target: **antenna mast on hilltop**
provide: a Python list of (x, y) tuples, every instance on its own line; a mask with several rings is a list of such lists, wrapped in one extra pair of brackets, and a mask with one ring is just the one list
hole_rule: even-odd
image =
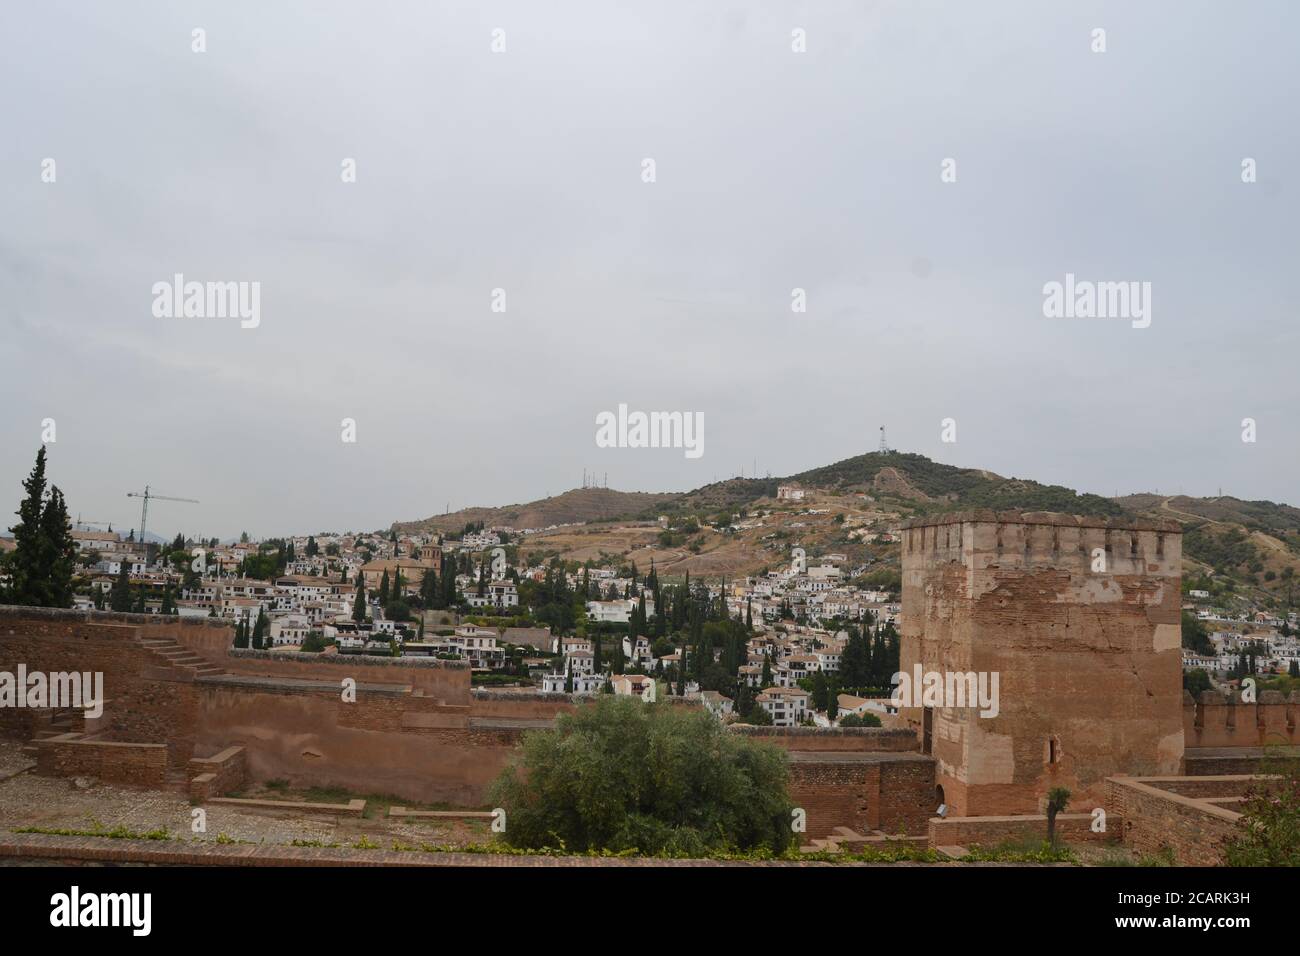
[(882, 425), (879, 430), (880, 432), (880, 438), (878, 452), (882, 454), (888, 454), (891, 450), (887, 444), (885, 427)]

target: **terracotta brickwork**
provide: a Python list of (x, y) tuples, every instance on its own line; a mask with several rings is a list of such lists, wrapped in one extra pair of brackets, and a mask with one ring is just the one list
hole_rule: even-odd
[[(507, 763), (524, 730), (491, 726), (491, 720), (472, 728), (463, 712), (450, 711), (435, 700), (358, 684), (355, 701), (346, 701), (335, 683), (230, 677), (200, 679), (197, 744), (212, 751), (234, 743), (245, 748), (251, 779), (285, 779), (295, 786), (337, 786), (357, 792), (390, 794), (418, 802), (445, 802), (470, 806), (481, 806), (490, 783)], [(425, 716), (453, 722), (449, 727), (429, 726)]]
[(85, 740), (74, 734), (67, 734), (37, 741), (37, 774), (72, 777), (85, 776), (112, 783), (149, 788), (160, 788), (165, 785), (168, 764), (167, 747), (161, 744), (128, 743), (99, 740)]
[[(1123, 843), (1141, 854), (1154, 855), (1170, 852), (1177, 864), (1191, 866), (1219, 866), (1223, 864), (1225, 846), (1239, 834), (1241, 814), (1224, 806), (1170, 790), (1186, 788), (1170, 780), (1115, 777), (1107, 781), (1106, 812), (1123, 820)], [(1257, 778), (1237, 777), (1232, 787), (1224, 787), (1221, 777), (1213, 792), (1231, 789), (1240, 794)]]
[[(1118, 774), (1177, 774), (1184, 747), (1180, 636), (1181, 533), (1176, 522), (1135, 522), (1039, 513), (977, 511), (904, 522), (902, 529), (902, 596), (901, 669), (910, 675), (919, 663), (925, 672), (999, 674), (999, 713), (981, 717), (976, 707), (934, 708), (928, 719), (920, 707), (905, 709), (903, 716), (937, 760), (937, 781), (953, 816), (1038, 814), (1050, 787), (1068, 786), (1077, 802), (1101, 805), (1107, 776)], [(1093, 567), (1101, 555), (1104, 569)]]
[(1238, 696), (1229, 697), (1212, 690), (1205, 690), (1195, 702), (1189, 693), (1183, 692), (1183, 725), (1187, 748), (1255, 748), (1274, 745), (1300, 745), (1300, 692), (1293, 691), (1289, 698), (1276, 691), (1262, 691), (1255, 703), (1243, 703)]
[(922, 835), (927, 832), (928, 819), (934, 812), (934, 761), (918, 754), (812, 751), (791, 751), (790, 756), (790, 794), (795, 806), (806, 811), (806, 839), (825, 837), (842, 825), (865, 835), (876, 829), (891, 834)]
[[(1046, 840), (1047, 820), (1046, 815), (1023, 815), (1019, 816), (1001, 816), (931, 818), (929, 822), (930, 846), (975, 846), (994, 847), (1002, 843), (1029, 843)], [(1111, 843), (1120, 841), (1122, 820), (1108, 815), (1105, 820), (1105, 832), (1093, 831), (1094, 819), (1092, 813), (1061, 813), (1056, 816), (1056, 832), (1059, 840), (1067, 844), (1088, 843)]]
[(424, 658), (385, 658), (347, 654), (317, 654), (283, 651), (259, 651), (235, 648), (224, 655), (212, 657), (213, 661), (232, 674), (281, 678), (337, 681), (346, 676), (361, 684), (388, 684), (398, 687), (409, 687), (412, 695), (429, 697), (449, 705), (469, 706), (471, 671), (467, 663)]
[[(362, 792), (390, 793), (412, 800), (477, 806), (528, 728), (548, 725), (556, 712), (573, 707), (571, 698), (553, 694), (539, 700), (505, 697), (471, 703), (469, 670), (458, 662), (406, 660), (228, 651), (233, 636), (229, 626), (153, 616), (31, 608), (0, 608), (0, 668), (25, 663), (30, 670), (103, 672), (107, 706), (98, 740), (162, 745), (163, 769), (188, 770), (189, 761), (239, 746), (249, 779), (285, 778), (297, 785), (339, 786)], [(64, 769), (104, 779), (143, 780), (140, 752), (119, 748), (86, 751), (94, 756), (68, 756), (64, 747), (44, 759), (51, 773)], [(229, 673), (205, 677), (191, 669), (169, 666), (144, 643), (145, 639), (170, 638)], [(5, 712), (0, 732), (28, 741), (51, 721), (53, 714)], [(200, 792), (212, 794), (234, 784), (209, 768), (186, 778), (215, 773), (199, 784)], [(343, 701), (343, 678), (355, 681), (355, 702)], [(159, 750), (145, 750), (151, 780)]]
[[(104, 673), (103, 690), (107, 700), (100, 737), (107, 740), (166, 744), (173, 763), (182, 766), (192, 753), (197, 699), (194, 686), (178, 672), (167, 669), (140, 641), (144, 634), (159, 635), (170, 630), (192, 626), (205, 632), (220, 630), (202, 623), (165, 626), (149, 623), (151, 616), (104, 613), (84, 613), (49, 609), (0, 607), (0, 668), (12, 671), (18, 663), (25, 663), (29, 671), (84, 671)], [(0, 722), (0, 732), (5, 732), (6, 724)]]
[(911, 730), (894, 730), (879, 728), (794, 728), (764, 727), (740, 724), (730, 727), (733, 732), (794, 751), (861, 752), (912, 752), (918, 749), (917, 735)]
[(247, 764), (245, 750), (235, 745), (209, 757), (190, 759), (188, 770), (191, 776), (190, 785), (191, 800), (202, 802), (240, 789), (247, 781)]

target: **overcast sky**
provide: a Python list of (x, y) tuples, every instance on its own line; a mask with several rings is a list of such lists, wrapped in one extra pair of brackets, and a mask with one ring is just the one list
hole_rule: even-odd
[[(47, 417), (57, 422), (49, 469), (76, 515), (134, 528), (140, 511), (124, 493), (144, 487), (202, 501), (151, 508), (154, 531), (224, 536), (376, 527), (461, 507), (528, 501), (577, 486), (586, 467), (623, 490), (685, 490), (741, 471), (787, 475), (875, 448), (882, 423), (893, 446), (948, 462), (1100, 492), (1224, 493), (1300, 503), (1297, 316), (1300, 6), (1293, 3), (779, 2), (258, 3), (42, 3), (11, 6), (0, 31), (0, 500), (16, 505)], [(260, 326), (244, 330), (237, 319), (155, 318), (152, 287), (179, 272), (191, 281), (260, 281)], [(595, 416), (618, 407), (703, 413), (705, 451), (597, 448)], [(1069, 273), (1085, 280), (1151, 282), (1151, 321), (1044, 317), (1043, 286)], [(807, 313), (791, 312), (793, 288), (806, 289)], [(957, 182), (940, 182), (943, 159), (956, 159)], [(341, 419), (356, 419), (356, 443), (341, 441)], [(941, 442), (942, 419), (956, 419), (956, 443)], [(1257, 421), (1257, 442), (1241, 441), (1245, 417)], [(1257, 161), (1257, 182), (1241, 182), (1246, 157)], [(356, 183), (341, 181), (344, 159), (356, 159)], [(792, 51), (792, 30), (806, 30), (806, 53)], [(206, 30), (206, 53), (192, 52), (194, 28)], [(1093, 53), (1093, 29), (1104, 28), (1106, 52)], [(506, 290), (506, 312), (490, 309), (496, 288)]]

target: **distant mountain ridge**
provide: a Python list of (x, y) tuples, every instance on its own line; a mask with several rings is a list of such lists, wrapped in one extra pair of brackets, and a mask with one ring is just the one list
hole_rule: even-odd
[(1300, 508), (1268, 501), (1246, 501), (1228, 496), (1209, 498), (1139, 494), (1110, 498), (1023, 478), (1005, 477), (984, 469), (949, 466), (911, 452), (871, 452), (781, 478), (731, 478), (682, 493), (641, 493), (602, 488), (577, 489), (538, 501), (498, 508), (471, 508), (414, 522), (395, 522), (393, 530), (455, 532), (472, 522), (522, 529), (589, 522), (652, 520), (659, 515), (696, 515), (702, 518), (751, 507), (761, 499), (774, 499), (780, 484), (796, 484), (834, 496), (866, 494), (907, 517), (972, 508), (1056, 512), (1097, 516), (1154, 516), (1174, 518), (1184, 525), (1188, 573), (1217, 572), (1257, 586), (1300, 578)]
[(800, 484), (809, 488), (845, 493), (874, 493), (903, 500), (918, 511), (966, 509), (973, 507), (1035, 511), (1063, 511), (1091, 515), (1126, 515), (1127, 509), (1111, 499), (1026, 479), (1010, 479), (979, 468), (961, 468), (902, 451), (872, 452), (788, 476), (765, 479), (726, 479), (685, 492), (623, 492), (608, 488), (579, 488), (537, 501), (501, 507), (472, 507), (411, 522), (394, 522), (394, 532), (457, 531), (468, 524), (505, 525), (515, 528), (544, 528), (550, 525), (615, 520), (654, 519), (656, 515), (737, 509), (765, 497), (775, 497), (777, 485)]
[(936, 462), (919, 454), (900, 452), (871, 452), (781, 478), (732, 478), (685, 492), (627, 492), (604, 488), (574, 489), (554, 497), (500, 507), (472, 507), (415, 521), (395, 522), (391, 527), (399, 532), (459, 530), (470, 522), (526, 528), (594, 521), (653, 519), (660, 513), (702, 513), (745, 506), (763, 497), (774, 497), (779, 484), (799, 484), (807, 488), (833, 492), (874, 494), (906, 502), (919, 513), (975, 508), (1058, 512), (1100, 516), (1118, 516), (1157, 513), (1189, 522), (1201, 520), (1235, 523), (1252, 530), (1300, 530), (1300, 508), (1268, 501), (1245, 501), (1227, 496), (1212, 498), (1142, 494), (1111, 498), (1021, 478), (1000, 476), (985, 469), (963, 468)]

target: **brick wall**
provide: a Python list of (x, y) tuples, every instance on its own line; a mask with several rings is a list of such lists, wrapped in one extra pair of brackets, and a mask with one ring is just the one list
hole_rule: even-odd
[(165, 784), (168, 759), (166, 745), (77, 739), (69, 734), (37, 741), (37, 774), (54, 776), (90, 776), (102, 781), (132, 786), (159, 788)]
[[(150, 616), (107, 613), (86, 613), (55, 609), (0, 607), (0, 669), (12, 671), (19, 662), (27, 664), (28, 670), (103, 672), (106, 703), (103, 737), (110, 740), (166, 744), (173, 764), (183, 765), (192, 753), (195, 726), (196, 700), (193, 684), (171, 678), (155, 657), (137, 641)], [(15, 726), (0, 723), (0, 732), (22, 733), (26, 730), (21, 721)]]
[(492, 718), (496, 717), (516, 719), (552, 719), (560, 713), (572, 712), (578, 704), (572, 695), (556, 693), (497, 691), (477, 689), (470, 692), (471, 711), (475, 716)]
[[(1005, 842), (1023, 842), (1047, 839), (1047, 819), (1045, 815), (1024, 815), (1016, 816), (956, 817), (930, 818), (929, 825), (930, 847), (957, 845), (992, 847)], [(1059, 839), (1066, 843), (1097, 842), (1118, 842), (1122, 831), (1122, 821), (1108, 815), (1106, 820), (1107, 832), (1097, 833), (1092, 830), (1093, 817), (1091, 813), (1061, 813), (1056, 817), (1056, 831)]]
[(235, 745), (209, 757), (191, 758), (187, 769), (191, 775), (190, 788), (191, 799), (200, 802), (238, 790), (244, 786), (247, 778), (247, 763), (244, 748)]
[(929, 758), (908, 754), (833, 753), (813, 751), (790, 753), (790, 793), (795, 806), (806, 810), (807, 839), (827, 836), (842, 825), (864, 834), (877, 829), (889, 834), (921, 835), (925, 833), (928, 819), (934, 810), (934, 763)]
[(913, 752), (919, 750), (916, 734), (910, 730), (875, 728), (780, 728), (739, 724), (730, 726), (729, 731), (780, 746), (788, 750), (838, 752)]
[(1208, 689), (1195, 702), (1186, 690), (1183, 695), (1183, 724), (1187, 748), (1256, 748), (1271, 745), (1300, 745), (1300, 692), (1292, 692), (1289, 698), (1276, 691), (1262, 691), (1256, 703), (1247, 703)]
[(1222, 866), (1225, 845), (1236, 836), (1241, 815), (1228, 809), (1196, 802), (1193, 798), (1159, 789), (1136, 778), (1117, 777), (1107, 780), (1107, 813), (1122, 818), (1123, 843), (1140, 853), (1154, 855), (1170, 849), (1177, 864), (1191, 866)]
[(422, 658), (388, 658), (354, 655), (232, 649), (214, 662), (232, 673), (256, 676), (339, 681), (349, 676), (359, 684), (386, 684), (411, 687), (414, 693), (437, 699), (448, 704), (469, 705), (471, 670), (466, 662)]
[(199, 690), (197, 747), (208, 753), (234, 744), (245, 748), (250, 779), (285, 779), (295, 786), (338, 786), (357, 793), (390, 794), (416, 802), (482, 806), (489, 786), (511, 757), (524, 730), (510, 727), (439, 727), (415, 723), (420, 717), (445, 717), (437, 700), (359, 689), (355, 703), (345, 703), (337, 689), (247, 678), (211, 678), (191, 685)]

